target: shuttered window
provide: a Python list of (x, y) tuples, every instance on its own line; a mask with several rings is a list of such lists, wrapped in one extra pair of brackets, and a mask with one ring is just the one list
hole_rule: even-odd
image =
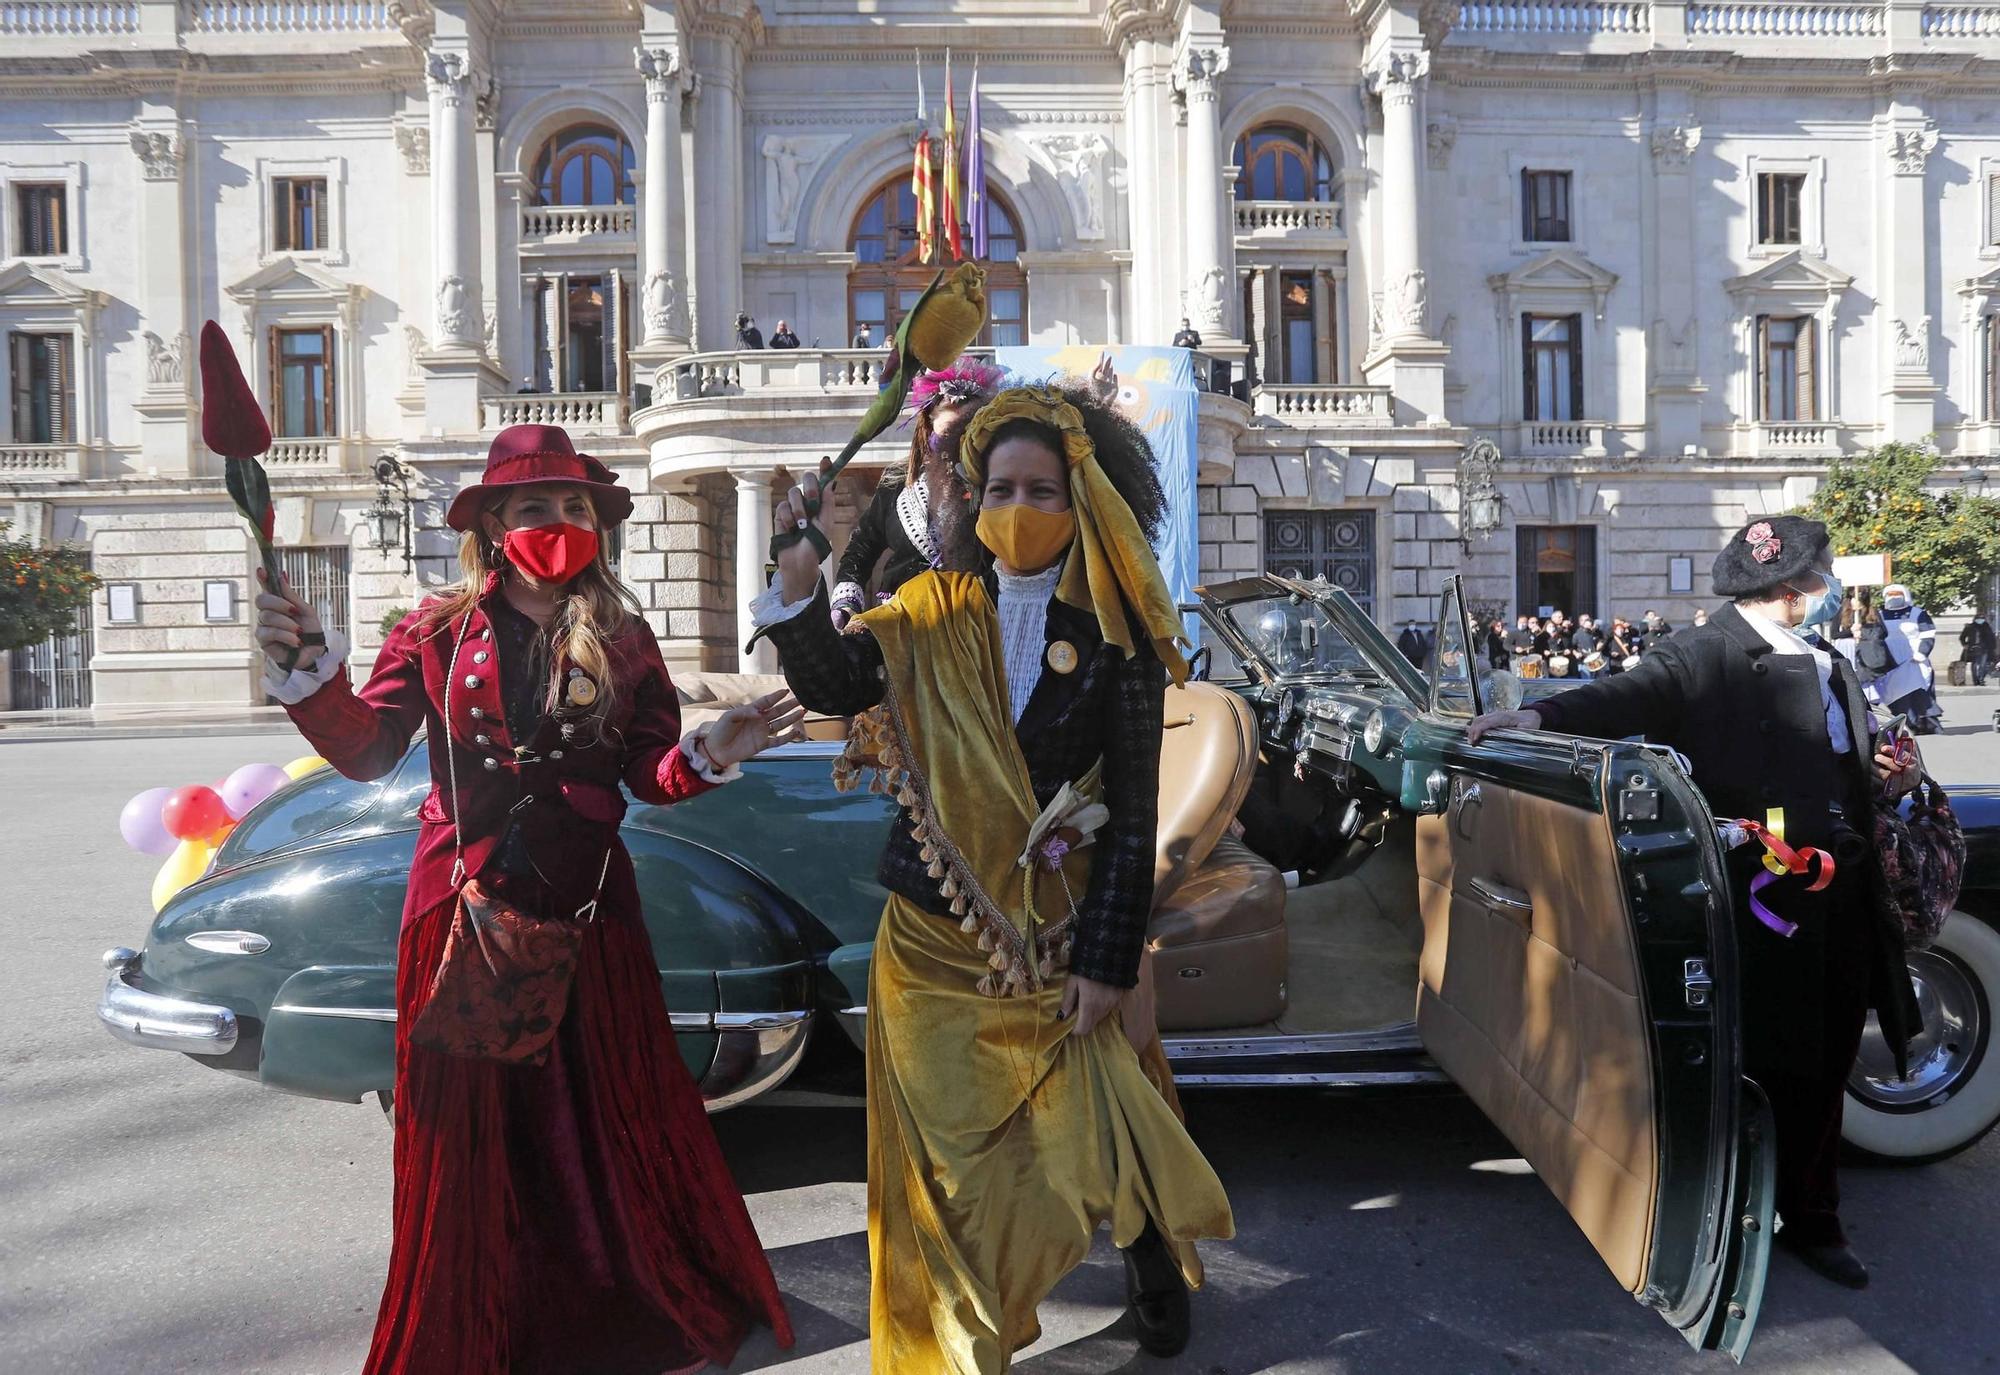
[(1988, 421), (2000, 422), (2000, 314), (1988, 314), (1983, 321), (1983, 340), (1984, 416)]
[(13, 442), (25, 444), (65, 444), (73, 442), (74, 387), (72, 361), (72, 340), (69, 336), (13, 332), (9, 336)]
[(270, 336), (274, 432), (279, 436), (301, 438), (334, 436), (334, 331), (329, 325), (301, 329), (274, 329)]
[(1811, 317), (1760, 316), (1757, 320), (1760, 418), (1767, 421), (1805, 421), (1817, 419), (1817, 321)]
[(1989, 245), (2000, 246), (2000, 172), (1988, 173), (1985, 186), (1987, 209), (1986, 223), (1987, 227), (1987, 241)]
[(319, 251), (328, 247), (325, 219), (327, 200), (327, 182), (325, 178), (277, 178), (274, 183), (274, 248), (278, 251)]
[(67, 187), (60, 184), (24, 184), (16, 187), (17, 214), (19, 229), (19, 254), (26, 257), (58, 257), (68, 253)]
[(1798, 173), (1761, 173), (1758, 177), (1758, 241), (1764, 244), (1795, 245), (1802, 243), (1802, 210), (1805, 175)]
[(1522, 237), (1526, 242), (1567, 242), (1572, 239), (1571, 218), (1571, 173), (1567, 171), (1525, 170), (1521, 171)]
[(1581, 314), (1558, 316), (1522, 315), (1523, 419), (1530, 421), (1576, 421), (1585, 415), (1581, 350)]

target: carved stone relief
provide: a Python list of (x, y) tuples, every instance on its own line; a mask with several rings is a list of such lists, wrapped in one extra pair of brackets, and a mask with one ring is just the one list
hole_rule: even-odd
[(766, 241), (773, 244), (795, 243), (804, 190), (823, 161), (843, 141), (839, 135), (786, 135), (768, 134), (761, 142), (760, 149), (765, 162)]
[(1934, 122), (1927, 121), (1921, 127), (1892, 130), (1888, 152), (1895, 171), (1905, 175), (1919, 175), (1924, 172), (1929, 155), (1939, 143), (1939, 130)]
[(1655, 129), (1651, 136), (1651, 152), (1662, 167), (1688, 167), (1702, 137), (1701, 125), (1682, 123), (1668, 127)]
[(408, 174), (413, 175), (427, 175), (430, 170), (431, 135), (428, 127), (414, 124), (402, 124), (395, 128), (395, 140)]
[(1111, 143), (1103, 135), (1093, 132), (1081, 134), (1057, 134), (1037, 137), (1033, 141), (1055, 169), (1058, 182), (1069, 205), (1079, 241), (1095, 241), (1105, 238), (1104, 191), (1105, 175), (1112, 151)]
[(174, 180), (180, 176), (183, 145), (178, 136), (162, 132), (132, 131), (129, 142), (142, 163), (144, 177), (148, 180)]
[(1928, 338), (1931, 326), (1931, 317), (1927, 315), (1920, 318), (1914, 326), (1901, 319), (1894, 320), (1895, 340), (1895, 368), (1903, 372), (1929, 372)]
[(1431, 170), (1443, 171), (1448, 168), (1458, 131), (1456, 122), (1448, 118), (1429, 122), (1427, 129), (1427, 147), (1428, 165)]
[(149, 388), (184, 390), (186, 376), (185, 361), (189, 340), (185, 333), (177, 334), (170, 342), (151, 331), (145, 331), (142, 336), (147, 350), (147, 379)]

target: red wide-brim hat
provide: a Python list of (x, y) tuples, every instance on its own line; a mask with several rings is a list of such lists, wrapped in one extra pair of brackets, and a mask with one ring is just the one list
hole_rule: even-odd
[(632, 496), (606, 465), (595, 458), (575, 451), (567, 433), (561, 427), (523, 423), (502, 429), (492, 441), (481, 480), (456, 493), (446, 514), (446, 525), (461, 532), (472, 530), (482, 509), (498, 489), (514, 486), (551, 483), (573, 484), (589, 490), (601, 528), (610, 529), (625, 520), (633, 509)]

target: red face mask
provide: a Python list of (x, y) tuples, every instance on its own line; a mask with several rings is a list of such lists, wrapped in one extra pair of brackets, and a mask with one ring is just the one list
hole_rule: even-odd
[(600, 539), (594, 529), (560, 521), (540, 526), (508, 530), (503, 541), (503, 550), (509, 561), (542, 583), (561, 585), (574, 579), (596, 558)]

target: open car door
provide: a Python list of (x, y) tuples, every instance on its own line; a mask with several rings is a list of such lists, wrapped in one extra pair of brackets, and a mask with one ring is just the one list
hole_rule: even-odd
[(1512, 681), (1484, 673), (1456, 578), (1442, 600), (1429, 712), (1405, 734), (1404, 806), (1417, 813), (1417, 864), (1423, 932), (1416, 1022), (1426, 1049), (1512, 1143), (1561, 1202), (1623, 1286), (1699, 1346), (1743, 1358), (1761, 1301), (1771, 1237), (1774, 1154), (1767, 1106), (1740, 1069), (1735, 945), (1720, 850), (1704, 801), (1670, 756), (1642, 745), (1509, 731), (1468, 747), (1464, 726)]

